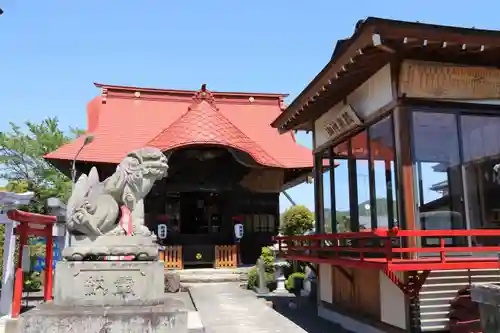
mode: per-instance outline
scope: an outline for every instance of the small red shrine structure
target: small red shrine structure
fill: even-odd
[[[471,283],[500,283],[499,245],[500,235],[500,174],[497,166],[500,160],[500,32],[397,21],[370,17],[357,23],[353,36],[338,42],[328,63],[272,125],[282,133],[297,130],[312,131],[315,167],[315,195],[316,235],[278,238],[284,258],[317,264],[318,268],[318,289],[319,315],[340,322],[346,313],[358,320],[358,326],[349,328],[354,331],[380,331],[421,332],[449,330],[453,332],[473,331],[479,323],[477,310],[471,302],[463,303]],[[324,160],[339,162],[340,166],[321,172]],[[360,174],[367,174],[367,185],[358,179]],[[349,186],[339,186],[339,182],[347,180]],[[353,326],[353,320],[342,323]]]
[[[47,302],[52,302],[53,278],[53,228],[57,218],[54,216],[43,215],[30,213],[18,210],[12,210],[7,213],[8,218],[19,223],[15,230],[15,234],[19,237],[18,246],[18,261],[15,273],[14,292],[13,297],[11,318],[16,318],[20,315],[23,289],[23,271],[22,267],[23,257],[23,250],[24,246],[28,245],[28,236],[46,237],[45,254],[44,300]]]
[[[209,91],[205,84],[197,91],[157,89],[96,84],[102,93],[87,105],[88,134],[95,138],[76,156],[85,141],[83,137],[45,156],[48,161],[65,173],[69,173],[70,160],[77,159],[76,166],[80,172],[88,172],[92,166],[96,167],[102,180],[114,172],[118,163],[131,151],[146,146],[160,148],[169,158],[169,176],[164,180],[157,183],[145,200],[145,222],[152,231],[160,224],[168,224],[168,238],[162,241],[165,249],[164,258],[166,268],[213,266],[233,267],[237,265],[237,250],[232,216],[241,216],[245,231],[240,243],[241,262],[253,265],[260,254],[260,247],[272,244],[272,237],[277,234],[279,219],[279,193],[304,181],[311,175],[313,162],[310,149],[297,144],[293,134],[279,135],[269,124],[283,111],[285,94],[226,92]]]

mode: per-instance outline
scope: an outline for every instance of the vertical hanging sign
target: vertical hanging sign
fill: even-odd
[[[158,224],[157,229],[157,234],[158,238],[162,239],[166,239],[168,234],[168,229],[166,224]]]
[[[243,224],[239,223],[238,223],[234,225],[234,231],[235,237],[237,240],[238,241],[242,238],[244,233],[244,229]]]

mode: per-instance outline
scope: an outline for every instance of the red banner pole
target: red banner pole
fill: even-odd
[[[47,229],[49,229],[47,233],[46,242],[46,248],[45,271],[45,279],[44,294],[44,298],[46,302],[52,302],[53,278],[53,243],[52,226],[48,226]]]
[[[13,298],[12,307],[12,318],[16,318],[19,316],[21,309],[21,305],[23,289],[23,273],[22,268],[23,252],[23,248],[27,241],[27,232],[25,224],[21,224],[16,228],[19,233],[18,256],[18,263],[16,268]]]

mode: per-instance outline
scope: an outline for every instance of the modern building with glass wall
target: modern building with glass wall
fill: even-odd
[[[355,331],[390,330],[412,332],[450,330],[476,323],[478,311],[458,311],[454,299],[475,282],[500,283],[497,243],[500,239],[500,170],[495,167],[500,161],[500,32],[423,24],[374,18],[357,22],[354,35],[338,42],[329,63],[272,124],[282,133],[292,130],[312,131],[315,160],[316,235],[281,239],[287,242],[286,258],[314,263],[319,269],[319,315],[339,322],[347,311],[361,315],[356,321],[365,328],[350,327]],[[323,173],[320,167],[326,159],[339,165]]]

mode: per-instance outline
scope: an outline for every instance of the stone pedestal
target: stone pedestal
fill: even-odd
[[[163,264],[158,261],[61,261],[56,264],[54,301],[48,304],[44,304],[22,315],[18,323],[19,328],[18,332],[26,333],[53,332],[67,333],[71,332],[78,333],[164,333],[183,333],[188,332],[187,311],[183,302],[169,298],[164,293],[164,271]]]
[[[471,297],[472,301],[477,302],[479,305],[481,324],[484,333],[496,333],[500,332],[500,286],[494,285],[474,285],[471,289]]]
[[[71,307],[52,304],[43,304],[23,314],[19,323],[21,333],[38,333],[42,332],[61,333],[122,333],[126,332],[135,333],[187,333],[187,312],[183,308],[183,304],[179,304],[175,301],[166,299],[163,304],[152,306],[115,306],[111,307],[93,306],[79,306]]]
[[[164,275],[165,292],[171,293],[175,293],[179,291],[180,291],[181,286],[180,285],[180,275],[176,272],[166,272]]]
[[[158,261],[149,262],[133,261],[109,261],[97,262],[87,261],[83,262],[69,261],[61,261],[56,264],[54,299],[54,304],[64,306],[78,305],[85,306],[109,306],[132,305],[156,305],[161,301],[164,293],[164,269],[162,263]]]
[[[149,261],[158,261],[158,245],[154,243],[154,238],[139,235],[125,237],[115,236],[101,236],[95,239],[91,239],[85,236],[71,236],[71,242],[72,246],[64,249],[62,253],[63,258],[70,261],[81,261],[87,258],[94,260],[99,257],[114,256],[134,256],[136,260]]]

